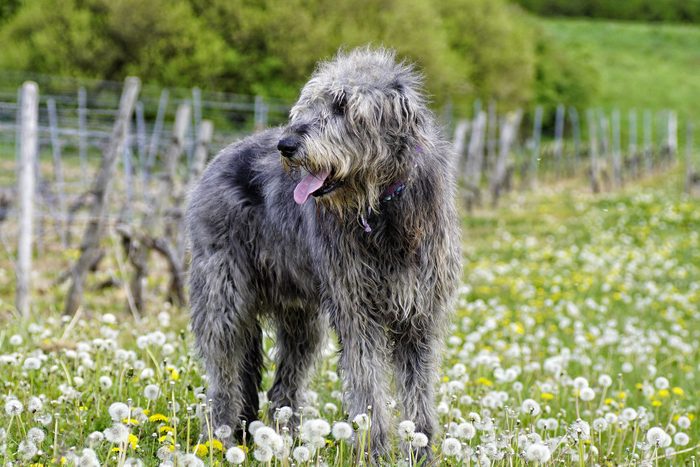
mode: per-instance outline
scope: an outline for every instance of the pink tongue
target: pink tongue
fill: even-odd
[[[314,191],[318,190],[323,184],[325,180],[329,175],[331,171],[323,171],[316,174],[308,174],[298,183],[294,191],[294,199],[297,204],[302,205]]]

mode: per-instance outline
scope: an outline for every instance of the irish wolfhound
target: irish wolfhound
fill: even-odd
[[[390,448],[389,368],[393,366],[402,419],[409,419],[429,438],[435,431],[434,389],[443,332],[460,271],[460,251],[454,199],[453,159],[449,145],[442,137],[421,93],[421,79],[409,64],[397,63],[392,52],[365,48],[341,54],[318,67],[291,111],[289,125],[261,132],[224,149],[209,165],[190,199],[187,221],[192,247],[190,286],[193,330],[197,348],[206,366],[214,427],[225,424],[236,429],[257,418],[263,356],[260,318],[267,318],[276,327],[276,376],[268,393],[270,413],[283,406],[296,406],[324,336],[326,318],[337,333],[341,348],[339,364],[345,387],[345,407],[351,420],[360,413],[371,414],[371,445],[374,456],[384,454]]]

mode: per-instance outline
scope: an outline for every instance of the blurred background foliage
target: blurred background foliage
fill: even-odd
[[[700,0],[584,0],[575,2],[563,0],[278,0],[1,0],[0,13],[0,69],[4,69],[121,81],[126,75],[139,75],[145,82],[182,87],[198,86],[202,88],[293,100],[319,59],[330,58],[339,47],[351,47],[367,43],[395,48],[400,57],[416,62],[425,73],[427,89],[436,107],[449,103],[457,112],[469,112],[475,100],[497,100],[501,109],[543,103],[549,113],[559,103],[583,108],[600,104],[600,94],[625,96],[626,90],[607,92],[616,82],[600,84],[610,74],[604,58],[608,44],[588,40],[592,28],[573,34],[528,12],[647,20],[698,21]],[[672,69],[668,76],[685,76],[677,69]],[[679,63],[694,58],[679,54]],[[677,96],[681,106],[689,99]],[[654,95],[643,88],[640,95]],[[637,36],[625,36],[636,42]]]
[[[331,57],[339,47],[351,47],[368,43],[395,48],[400,56],[417,63],[426,74],[426,86],[437,106],[449,102],[466,110],[476,98],[495,99],[513,108],[539,99],[586,106],[595,92],[595,70],[577,69],[577,53],[550,45],[529,15],[517,5],[498,0],[267,0],[3,0],[0,12],[0,68],[113,80],[119,80],[130,74],[168,86],[193,86],[247,94],[294,99],[319,59]]]

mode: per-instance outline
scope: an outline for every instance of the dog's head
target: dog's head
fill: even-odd
[[[432,118],[422,95],[422,79],[410,64],[396,61],[394,53],[383,49],[360,48],[347,53],[340,52],[333,60],[320,64],[302,91],[299,100],[290,111],[290,121],[277,145],[285,168],[298,172],[299,182],[294,193],[295,202],[302,204],[311,196],[316,197],[318,201],[341,210],[375,208],[382,190],[408,173],[415,164],[415,159],[426,150],[431,143]]]

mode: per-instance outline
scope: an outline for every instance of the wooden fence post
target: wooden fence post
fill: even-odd
[[[91,204],[89,219],[80,248],[80,256],[70,272],[71,284],[66,299],[64,314],[73,315],[82,303],[84,282],[89,268],[96,262],[100,254],[100,247],[99,243],[105,229],[108,201],[116,164],[125,142],[127,122],[131,119],[140,88],[140,82],[138,78],[130,77],[125,80],[125,85],[120,101],[119,110],[108,145],[103,155],[101,164],[96,174],[91,190],[95,201]]]
[[[189,175],[188,183],[198,180],[206,165],[209,151],[209,147],[213,134],[213,123],[209,120],[202,120],[200,123],[194,157],[193,165]]]
[[[86,139],[87,135],[87,95],[85,87],[80,87],[78,94],[78,119],[79,131],[78,133],[79,155],[81,171],[81,181],[84,185],[89,172],[88,168],[87,153],[87,143]]]
[[[470,124],[469,120],[465,119],[460,119],[457,123],[454,134],[453,145],[454,152],[457,159],[456,167],[463,167],[466,162],[465,151],[467,134],[469,130]]]
[[[574,106],[569,109],[569,113],[571,124],[572,132],[574,148],[573,147],[574,157],[574,164],[573,170],[574,175],[580,163],[581,130],[580,124],[580,120],[578,112]]]
[[[685,193],[691,193],[693,186],[698,182],[694,180],[696,177],[696,173],[693,162],[693,125],[691,121],[687,121],[686,132],[685,169],[686,174],[685,179]]]
[[[21,124],[20,155],[18,181],[19,209],[19,230],[18,255],[16,275],[17,280],[16,293],[16,308],[23,318],[29,318],[31,303],[30,299],[32,252],[32,227],[34,211],[33,206],[35,186],[35,175],[34,171],[38,148],[38,85],[33,82],[25,82],[22,87],[21,96]]]
[[[487,117],[485,112],[481,111],[476,114],[473,122],[471,134],[467,152],[467,160],[464,173],[465,187],[466,192],[465,195],[466,206],[468,210],[472,209],[473,205],[480,201],[480,184],[483,165],[484,153],[484,145],[486,134],[486,125]]]
[[[618,188],[622,186],[622,161],[620,135],[620,112],[618,109],[614,109],[611,116],[612,122],[612,155],[613,175],[614,185]]]
[[[530,162],[530,171],[531,188],[534,188],[538,182],[538,170],[540,158],[540,150],[543,114],[543,108],[540,106],[536,106],[533,127],[532,152]]]
[[[65,196],[65,187],[62,163],[60,142],[58,134],[58,123],[56,107],[54,99],[48,99],[47,104],[52,149],[54,176],[56,185],[56,193],[58,204],[58,220],[57,224],[61,241],[63,247],[67,247],[67,234],[66,230],[67,220],[67,210]]]
[[[647,173],[651,172],[653,168],[653,135],[652,114],[650,110],[645,110],[643,116],[643,124],[644,136],[643,134],[644,149],[645,169]]]
[[[169,92],[167,89],[163,89],[160,96],[158,109],[148,150],[145,169],[145,174],[146,182],[149,182],[153,168],[155,164],[155,160],[158,150],[166,111],[169,97]]]
[[[589,170],[591,189],[593,193],[597,193],[600,191],[598,160],[598,152],[597,129],[598,125],[594,110],[590,109],[587,112],[587,122],[589,143],[590,166]]]
[[[555,122],[554,149],[557,176],[561,178],[563,171],[563,142],[564,128],[565,108],[561,103],[556,107]]]
[[[639,169],[637,143],[637,113],[634,109],[629,111],[628,117],[629,121],[628,148],[628,160],[631,167],[632,176],[636,178],[638,175]]]
[[[512,167],[509,167],[509,158],[512,146],[515,141],[523,114],[522,109],[509,114],[504,117],[501,125],[499,139],[499,148],[498,158],[492,172],[492,176],[490,186],[492,206],[496,206],[503,190],[507,190],[510,186],[510,179],[512,172]]]

